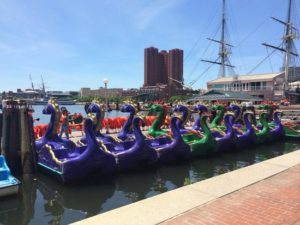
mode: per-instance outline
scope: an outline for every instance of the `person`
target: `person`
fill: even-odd
[[[66,138],[69,139],[69,121],[68,116],[69,118],[69,113],[67,109],[64,107],[62,107],[61,112],[62,110],[61,123],[62,121],[61,128],[59,136],[61,138],[63,133],[65,133]]]

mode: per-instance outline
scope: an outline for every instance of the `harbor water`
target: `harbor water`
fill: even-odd
[[[299,149],[300,143],[294,142],[287,142],[283,143],[275,143],[271,145],[260,146],[253,149],[246,149],[238,152],[222,154],[212,157],[200,159],[195,159],[179,164],[166,166],[164,165],[145,171],[139,171],[119,174],[108,178],[98,178],[84,184],[69,186],[64,186],[46,175],[38,173],[33,177],[26,177],[21,180],[22,184],[19,196],[1,200],[0,205],[0,224],[11,225],[22,225],[29,224],[33,225],[54,224],[67,224],[87,218],[119,207],[175,189],[179,187],[199,181],[231,171],[275,157]]]
[[[46,124],[49,122],[50,118],[50,116],[48,115],[44,115],[42,112],[42,111],[45,106],[41,105],[33,105],[33,109],[34,109],[33,115],[34,119],[40,118],[39,119],[39,121],[36,121],[34,125],[41,124]],[[68,111],[72,114],[77,113],[81,113],[85,118],[86,114],[84,109],[84,105],[67,105],[63,107],[66,107]],[[127,116],[130,114],[128,113],[124,113],[120,111],[115,110],[111,110],[113,111],[106,113],[106,117],[114,117],[123,116]],[[61,105],[60,107],[62,107]]]

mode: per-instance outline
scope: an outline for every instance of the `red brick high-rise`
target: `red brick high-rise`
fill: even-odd
[[[183,82],[183,50],[177,49],[173,49],[168,52],[164,50],[158,52],[158,49],[153,47],[144,49],[144,87],[148,87],[152,86],[163,85],[169,86],[169,91],[177,88],[182,89],[182,85],[178,82]],[[171,81],[168,77],[172,78],[177,81]]]
[[[182,84],[178,83],[183,81],[183,50],[177,49],[173,49],[169,51],[168,57],[169,61],[168,66],[168,76],[172,78],[178,82],[173,81],[169,79],[169,84],[173,84],[174,86],[178,88],[182,88]]]
[[[168,52],[164,50],[163,50],[159,52],[159,68],[160,80],[159,80],[161,84],[167,84],[168,82],[168,60],[169,62],[168,56]]]
[[[144,50],[144,86],[155,86],[157,82],[157,78],[159,75],[159,60],[158,49],[153,47],[151,47]]]

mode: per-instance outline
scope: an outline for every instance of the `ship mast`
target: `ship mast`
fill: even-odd
[[[283,37],[283,47],[278,47],[265,43],[262,44],[266,46],[266,47],[270,47],[285,53],[284,62],[284,69],[285,75],[282,89],[283,91],[283,98],[285,98],[287,93],[286,93],[289,89],[289,81],[292,81],[290,76],[289,73],[289,67],[291,60],[291,56],[299,57],[298,56],[297,52],[293,52],[293,48],[294,44],[293,45],[293,40],[299,38],[296,33],[297,29],[293,26],[293,24],[291,20],[292,0],[289,0],[288,5],[288,9],[287,20],[285,21],[272,17],[274,20],[284,25],[285,27],[285,34]]]
[[[291,0],[289,0],[288,11],[288,15],[286,25],[286,33],[284,37],[285,44],[286,48],[285,55],[285,66],[284,64],[285,71],[284,90],[284,92],[288,90],[289,86],[288,87],[289,72],[290,54],[292,46],[293,39],[294,39],[292,31],[291,14]]]
[[[221,50],[219,54],[221,58],[221,77],[225,77],[226,76],[225,65],[225,61],[227,57],[227,53],[225,43],[225,27],[226,23],[225,12],[225,0],[223,0],[222,15],[222,24],[221,41]]]
[[[31,75],[30,73],[29,78],[31,82],[31,86],[33,91],[35,90],[33,82]]]
[[[220,65],[220,72],[219,76],[221,77],[225,77],[226,75],[226,67],[234,68],[234,66],[230,63],[229,59],[228,55],[229,57],[230,52],[228,51],[230,47],[234,47],[226,42],[225,38],[226,26],[226,0],[222,0],[222,15],[221,28],[221,41],[209,38],[207,39],[209,40],[220,44],[219,52],[218,56],[219,55],[218,59],[214,61],[201,59],[201,61]],[[220,62],[219,60],[220,58]]]
[[[46,95],[46,91],[45,88],[46,90],[45,85],[42,74],[41,76],[42,86],[42,94],[44,98]]]

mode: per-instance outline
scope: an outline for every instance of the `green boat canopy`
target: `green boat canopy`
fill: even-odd
[[[215,101],[219,100],[232,101],[236,100],[237,101],[263,101],[263,99],[256,96],[252,96],[246,93],[242,92],[222,91],[213,89],[201,95],[195,95],[187,100],[188,103],[198,101]]]

